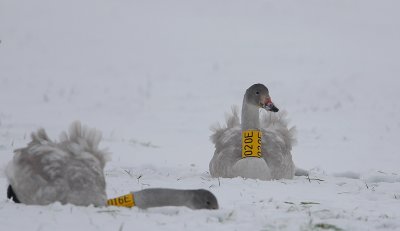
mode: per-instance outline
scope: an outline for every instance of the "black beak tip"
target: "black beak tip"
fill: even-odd
[[[11,186],[10,184],[7,189],[7,198],[11,199],[16,203],[20,203],[20,202],[15,193],[12,187]]]
[[[273,106],[270,110],[273,112],[278,112],[279,110],[277,107]]]
[[[280,110],[272,103],[268,103],[270,104],[260,104],[262,108],[268,111],[277,112]]]

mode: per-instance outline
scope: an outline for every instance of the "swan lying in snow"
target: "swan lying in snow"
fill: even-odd
[[[241,119],[241,124],[240,122],[237,109],[233,109],[233,113],[227,119],[227,123],[226,127],[217,126],[213,129],[214,133],[211,138],[215,146],[215,153],[209,165],[211,177],[225,177],[229,178],[239,176],[247,178],[266,180],[279,179],[284,178],[289,179],[293,178],[295,171],[295,167],[293,162],[291,153],[292,145],[295,141],[294,135],[295,129],[293,128],[288,129],[287,122],[285,118],[286,114],[281,112],[277,113],[279,110],[272,102],[267,87],[261,84],[255,84],[246,90],[243,101]],[[259,113],[260,108],[276,113],[265,115],[260,120]]]
[[[129,193],[123,197],[107,200],[105,179],[103,170],[109,155],[105,150],[100,150],[98,146],[102,137],[101,133],[95,129],[81,126],[80,122],[74,122],[70,127],[68,135],[65,131],[60,137],[60,142],[54,142],[49,139],[45,131],[41,129],[31,135],[32,140],[25,148],[17,149],[13,159],[6,168],[6,174],[10,185],[7,190],[8,198],[12,198],[16,202],[27,204],[46,205],[57,201],[63,204],[67,203],[84,206],[92,205],[96,206],[115,205],[122,205],[117,202],[124,198],[131,200],[127,207],[135,206],[142,208],[165,206],[186,206],[193,209],[218,209],[217,200],[213,194],[206,190],[148,189]]]

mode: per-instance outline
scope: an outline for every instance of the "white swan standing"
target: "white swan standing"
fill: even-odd
[[[218,202],[214,195],[206,190],[197,190],[147,189],[130,193],[121,197],[107,200],[105,179],[103,170],[109,155],[107,151],[98,149],[102,136],[100,131],[83,126],[79,122],[75,122],[70,126],[69,134],[63,132],[60,137],[60,142],[51,141],[44,130],[40,129],[31,135],[32,141],[24,148],[15,150],[14,159],[7,165],[6,173],[9,183],[7,196],[18,203],[41,205],[46,205],[57,201],[63,204],[67,203],[84,206],[92,205],[97,206],[113,205],[120,206],[145,208],[163,206],[186,206],[193,209],[218,209]]]
[[[221,177],[230,178],[239,176],[247,178],[251,178],[265,180],[280,179],[284,178],[289,179],[293,178],[295,173],[295,166],[293,162],[291,153],[292,145],[295,141],[294,133],[296,132],[294,128],[289,129],[285,118],[286,114],[281,112],[265,115],[260,119],[259,112],[260,108],[270,111],[275,112],[279,111],[272,102],[267,87],[261,84],[255,84],[246,90],[243,101],[241,120],[241,124],[239,118],[237,109],[233,109],[232,115],[227,118],[226,127],[219,126],[212,129],[214,132],[211,139],[215,145],[215,153],[209,165],[210,173],[212,177]],[[242,158],[242,131],[261,131],[261,158],[253,157]]]

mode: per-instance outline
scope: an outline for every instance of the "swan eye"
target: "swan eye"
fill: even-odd
[[[258,95],[259,95],[259,91],[256,91],[255,94]]]

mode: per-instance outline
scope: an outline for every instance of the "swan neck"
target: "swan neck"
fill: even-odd
[[[191,198],[189,197],[192,195],[185,190],[163,189],[159,188],[153,188],[151,189],[145,189],[140,191],[132,192],[134,194],[135,202],[136,206],[143,209],[152,207],[173,206],[185,206]]]
[[[244,131],[247,130],[258,130],[260,129],[259,112],[259,107],[251,104],[247,103],[245,99],[244,98],[242,109],[241,123],[243,132]]]

